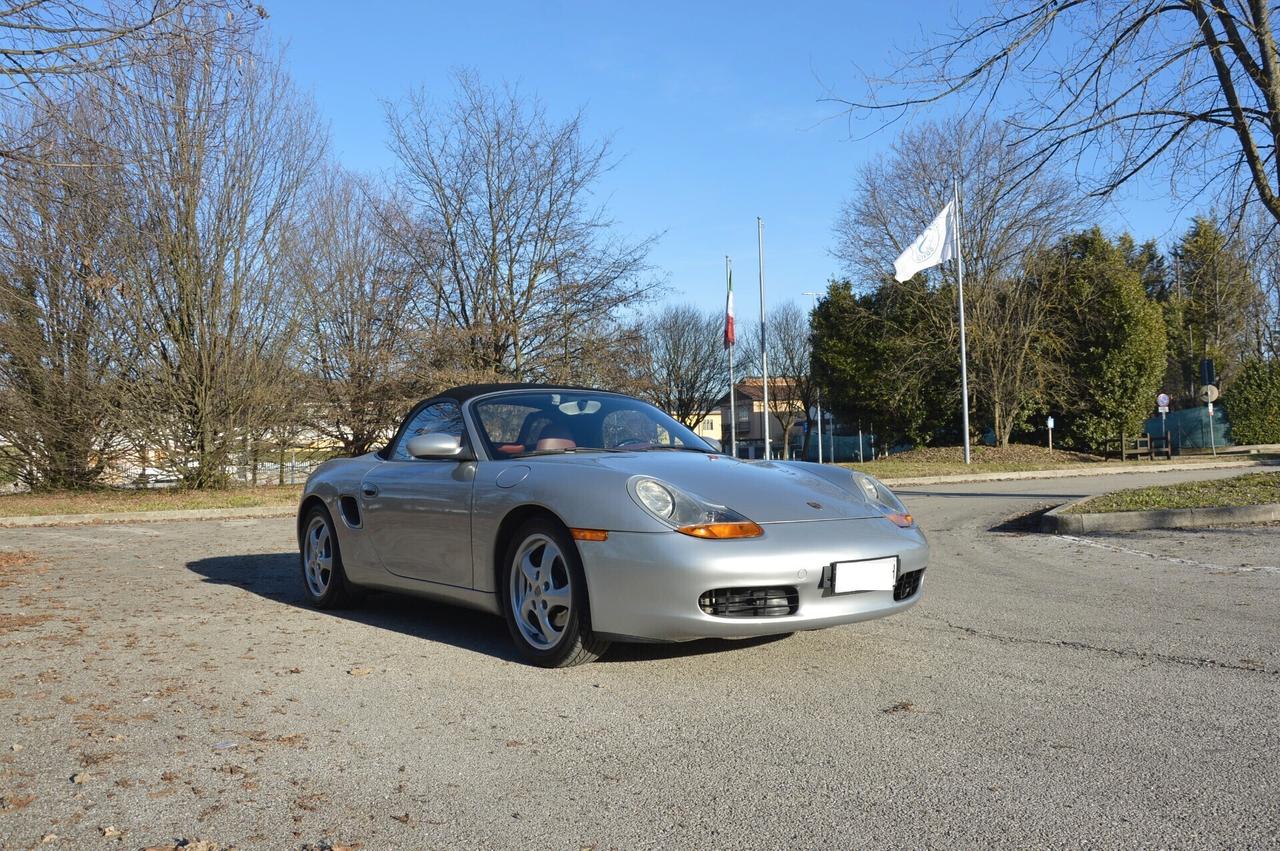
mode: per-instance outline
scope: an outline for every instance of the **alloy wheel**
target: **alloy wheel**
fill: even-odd
[[[315,516],[308,525],[305,537],[304,560],[304,572],[309,592],[317,599],[322,598],[328,589],[333,577],[333,545],[332,534],[329,525],[322,516]]]
[[[555,647],[563,637],[569,622],[572,604],[571,574],[564,555],[557,543],[545,534],[537,533],[527,537],[514,556],[509,579],[509,600],[516,623],[523,638],[534,648],[545,650]]]

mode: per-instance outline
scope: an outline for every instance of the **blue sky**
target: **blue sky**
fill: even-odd
[[[856,95],[862,70],[884,71],[893,59],[893,46],[909,44],[931,17],[942,28],[954,10],[954,3],[672,3],[506,2],[434,3],[380,0],[359,5],[315,0],[270,0],[271,32],[286,45],[288,66],[300,87],[313,95],[330,126],[337,156],[347,166],[376,173],[395,165],[387,149],[382,100],[396,100],[418,85],[440,98],[449,97],[453,69],[472,68],[489,83],[513,82],[542,98],[554,116],[585,108],[589,133],[612,136],[618,163],[599,187],[620,232],[636,237],[663,234],[649,259],[671,290],[667,297],[709,307],[723,303],[723,256],[733,256],[740,318],[756,314],[756,215],[765,218],[767,301],[810,301],[802,292],[821,289],[840,266],[830,255],[833,222],[859,165],[889,147],[889,130],[855,142],[835,106],[818,102],[827,87]],[[1185,215],[1163,198],[1159,181],[1152,181],[1113,203],[1102,224],[1166,243],[1185,227]]]

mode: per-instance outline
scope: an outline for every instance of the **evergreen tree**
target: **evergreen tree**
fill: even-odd
[[[1243,361],[1254,352],[1246,331],[1250,312],[1259,304],[1261,292],[1238,241],[1230,238],[1208,217],[1196,217],[1173,252],[1178,274],[1175,297],[1182,303],[1184,330],[1176,337],[1179,347],[1186,336],[1188,351],[1181,355],[1191,361],[1183,364],[1183,373],[1198,377],[1198,362],[1203,357],[1213,358],[1222,384],[1228,384]]]
[[[824,393],[824,405],[845,424],[862,423],[867,430],[876,432],[883,447],[904,441],[926,444],[933,441],[943,429],[956,428],[955,442],[959,442],[959,368],[947,346],[939,344],[939,330],[929,318],[937,315],[939,302],[955,298],[950,286],[931,292],[921,275],[903,283],[887,280],[873,293],[854,295],[850,281],[832,282],[813,312],[811,337],[814,377]]]
[[[1098,448],[1109,438],[1137,434],[1159,388],[1166,367],[1166,341],[1164,321],[1160,307],[1148,297],[1140,271],[1131,260],[1131,242],[1123,238],[1115,244],[1097,227],[1064,239],[1054,251],[1056,257],[1040,262],[1045,286],[1060,287],[1061,332],[1067,341],[1063,386],[1059,393],[1066,410],[1060,428],[1067,443]]]

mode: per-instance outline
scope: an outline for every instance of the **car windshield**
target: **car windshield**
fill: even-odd
[[[474,418],[495,459],[512,458],[529,455],[581,451],[685,450],[714,453],[713,448],[671,417],[649,404],[623,396],[585,391],[530,391],[496,396],[475,402],[472,407]]]

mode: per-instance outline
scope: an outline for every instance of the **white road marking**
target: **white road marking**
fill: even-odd
[[[1203,562],[1123,547],[1118,545],[1095,541],[1071,535],[1062,534],[1055,536],[1056,538],[1110,551],[1178,564],[1202,568],[1217,572],[1245,573],[1249,572],[1280,573],[1280,566],[1261,565],[1253,566],[1230,566]]]

